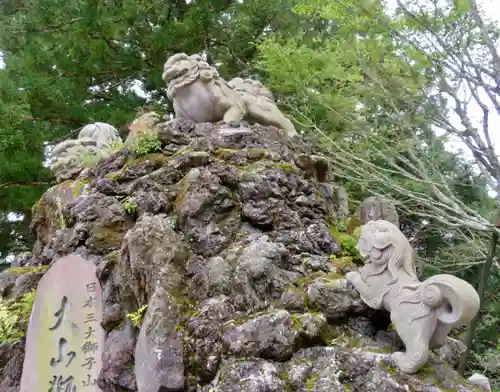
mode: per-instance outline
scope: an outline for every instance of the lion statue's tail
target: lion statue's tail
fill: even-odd
[[[423,282],[420,288],[423,303],[431,308],[435,308],[437,318],[440,323],[450,327],[458,327],[469,323],[475,317],[479,310],[480,306],[480,299],[475,289],[467,282],[455,276],[447,274],[434,275]]]

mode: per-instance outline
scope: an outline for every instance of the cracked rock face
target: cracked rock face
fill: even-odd
[[[401,347],[397,335],[387,329],[390,323],[387,313],[370,310],[339,272],[332,269],[331,259],[341,251],[331,224],[347,215],[346,193],[342,188],[329,182],[328,161],[316,153],[311,146],[289,138],[275,127],[249,126],[244,123],[197,124],[182,119],[156,126],[163,151],[137,157],[126,149],[101,161],[96,168],[77,179],[59,184],[46,193],[36,207],[32,227],[38,239],[33,254],[23,265],[47,265],[60,256],[74,252],[96,263],[104,301],[103,327],[106,331],[103,364],[98,383],[103,392],[143,392],[178,391],[196,392],[379,391],[475,391],[436,357],[427,373],[406,377],[383,363],[384,355]],[[0,345],[0,390],[17,391],[23,356],[22,342],[13,347]],[[2,295],[22,294],[32,287],[42,272],[18,278],[5,271],[0,277]],[[142,315],[136,327],[132,323],[129,314]]]

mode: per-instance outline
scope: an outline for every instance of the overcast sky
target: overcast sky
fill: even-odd
[[[493,107],[491,107],[489,124],[490,132],[490,136],[496,149],[500,154],[500,117]],[[478,6],[485,11],[486,15],[492,20],[500,22],[500,7],[499,0],[477,0]],[[468,113],[471,118],[471,120],[478,129],[481,129],[481,125],[482,111],[478,104],[474,105],[470,105],[468,109]],[[448,144],[450,149],[455,150],[462,149],[467,155],[472,157],[469,149],[461,142],[457,138]],[[385,3],[391,8],[395,7],[397,3],[397,0],[385,0]],[[459,119],[455,116],[452,116],[451,120],[457,128],[461,128]],[[488,102],[487,98],[484,102]]]

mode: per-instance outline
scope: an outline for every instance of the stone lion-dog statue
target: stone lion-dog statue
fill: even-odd
[[[348,272],[345,277],[359,293],[362,300],[370,307],[376,309],[383,308],[390,312],[391,321],[406,347],[406,352],[396,352],[391,354],[390,361],[406,374],[414,374],[427,362],[431,349],[442,347],[452,328],[468,324],[476,315],[480,308],[480,300],[476,291],[469,283],[452,275],[446,274],[435,275],[422,282],[418,280],[415,267],[413,250],[409,242],[396,225],[384,220],[367,222],[362,228],[357,247],[365,264],[357,271]]]
[[[164,66],[162,77],[167,84],[167,97],[172,100],[176,117],[188,119],[199,123],[225,121],[225,122],[246,120],[250,122],[257,122],[263,125],[271,125],[281,129],[286,132],[288,136],[293,137],[297,135],[294,125],[278,108],[270,91],[259,82],[249,79],[235,78],[228,82],[221,78],[216,68],[208,64],[201,56],[196,54],[189,56],[184,53],[179,53],[169,57]]]
[[[50,168],[56,178],[57,182],[74,179],[90,164],[95,164],[100,160],[110,156],[113,152],[112,147],[113,143],[122,141],[122,140],[116,128],[109,124],[100,122],[96,122],[85,126],[80,131],[77,139],[71,139],[65,140],[55,145],[50,156]]]

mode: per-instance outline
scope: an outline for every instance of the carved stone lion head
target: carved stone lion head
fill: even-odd
[[[82,128],[78,135],[78,139],[82,139],[87,138],[91,140],[95,141],[98,148],[106,148],[114,142],[120,140],[120,136],[116,128],[109,124],[100,122],[96,122],[92,124],[89,124]]]
[[[178,89],[191,83],[199,79],[203,82],[207,83],[213,79],[219,76],[217,69],[206,62],[200,55],[196,54],[189,56],[184,53],[179,53],[168,58],[164,65],[162,77],[167,84],[167,94],[170,100],[173,97]]]
[[[407,239],[399,229],[399,228],[389,221],[381,220],[367,222],[362,228],[357,247],[363,259],[365,264],[374,264],[377,274],[382,272],[387,269],[392,276],[393,282],[397,280],[399,274],[403,272],[411,276],[417,278],[413,256],[413,249]]]

